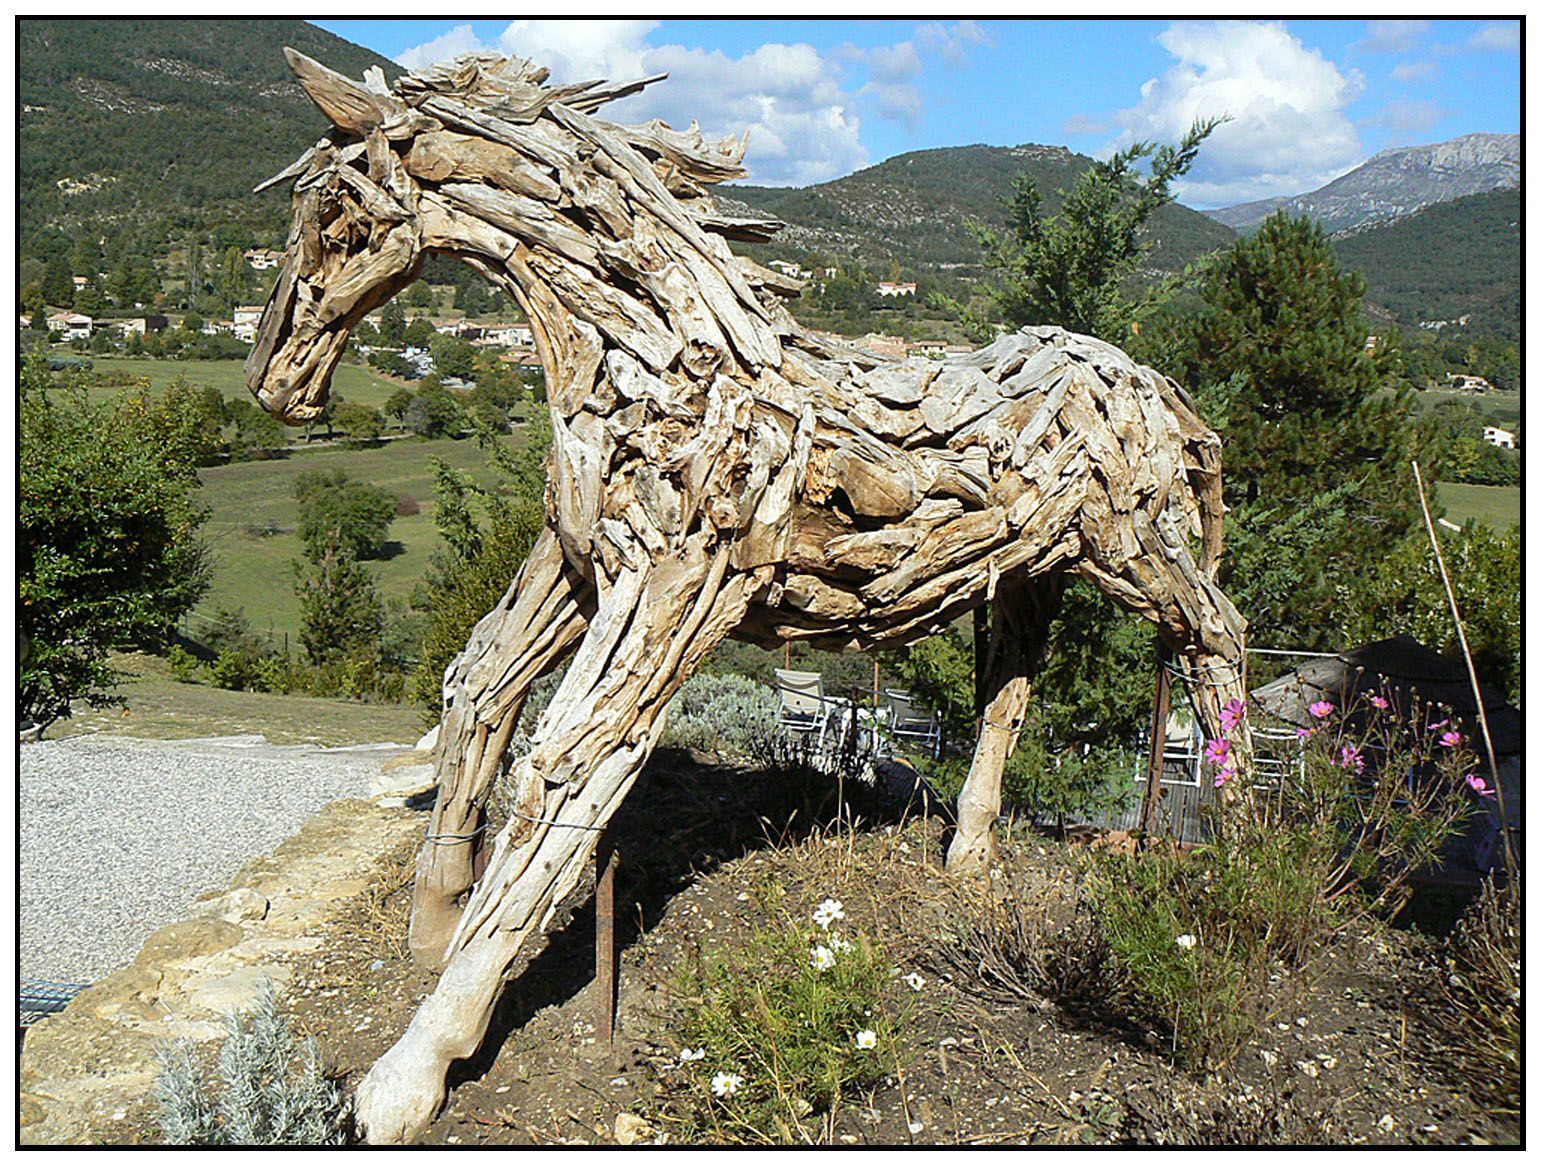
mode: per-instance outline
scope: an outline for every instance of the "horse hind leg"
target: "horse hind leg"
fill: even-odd
[[[1016,744],[1031,693],[1032,681],[1042,661],[1050,623],[1058,607],[1064,581],[1060,575],[1002,583],[993,606],[994,618],[985,666],[984,689],[986,700],[979,737],[965,784],[959,796],[956,830],[947,852],[946,869],[951,874],[977,874],[987,870],[996,853],[994,826],[1001,812],[1003,772]]]
[[[715,645],[742,620],[752,588],[752,577],[738,574],[725,582],[728,550],[720,548],[653,568],[623,571],[605,593],[557,693],[537,727],[530,753],[516,764],[518,807],[496,840],[491,862],[466,906],[439,984],[418,1010],[405,1034],[371,1069],[356,1090],[356,1113],[369,1142],[403,1142],[425,1129],[445,1096],[445,1077],[452,1061],[471,1055],[483,1040],[501,985],[530,938],[543,932],[561,905],[576,891],[602,831],[640,772],[661,733],[667,702]]]
[[[1164,516],[1155,523],[1136,513],[1134,534],[1143,549],[1111,569],[1086,559],[1076,570],[1094,581],[1102,591],[1117,602],[1157,622],[1162,639],[1184,663],[1202,728],[1210,739],[1228,735],[1239,756],[1250,757],[1250,734],[1244,721],[1228,734],[1222,728],[1222,711],[1231,702],[1245,703],[1244,662],[1246,621],[1205,570],[1196,563],[1175,521]]]
[[[439,791],[417,867],[408,940],[414,959],[425,966],[439,967],[460,915],[459,899],[474,883],[479,858],[486,856],[485,806],[532,685],[568,657],[581,639],[593,604],[593,586],[566,563],[555,535],[543,530],[503,600],[477,624],[466,647],[449,668],[445,684],[445,708],[434,759]]]

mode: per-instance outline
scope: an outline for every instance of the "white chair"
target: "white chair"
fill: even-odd
[[[822,678],[818,673],[776,669],[775,674],[779,705],[778,726],[788,731],[806,735],[816,734],[818,748],[822,752],[826,732],[833,718],[845,708],[847,702],[826,696],[823,691]]]
[[[884,694],[888,704],[887,730],[894,738],[923,746],[933,759],[940,759],[942,739],[941,723],[935,710],[904,691],[888,690]]]

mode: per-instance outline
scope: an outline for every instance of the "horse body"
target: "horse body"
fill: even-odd
[[[448,672],[436,765],[441,789],[418,872],[412,928],[414,953],[446,964],[440,986],[358,1090],[359,1117],[373,1140],[400,1140],[423,1128],[442,1098],[445,1069],[479,1044],[501,981],[526,943],[576,890],[596,836],[647,761],[671,696],[721,638],[845,648],[909,643],[988,602],[996,613],[985,678],[988,714],[964,793],[949,868],[976,868],[989,858],[1002,767],[1014,744],[1047,625],[1067,575],[1088,577],[1115,601],[1158,622],[1163,640],[1210,682],[1195,693],[1204,722],[1218,726],[1221,703],[1240,696],[1241,619],[1212,581],[1220,550],[1219,444],[1176,385],[1101,342],[1052,328],[1026,329],[959,360],[889,362],[805,332],[784,308],[789,282],[730,251],[723,237],[763,238],[772,224],[719,217],[705,188],[740,171],[741,145],[651,126],[612,126],[591,113],[634,87],[552,86],[525,62],[479,55],[411,74],[389,91],[378,74],[359,85],[291,52],[294,71],[337,128],[279,178],[294,177],[296,214],[285,261],[247,366],[258,399],[286,421],[316,416],[351,328],[415,278],[427,253],[453,254],[517,298],[529,317],[546,373],[553,428],[545,532],[500,604],[481,621]],[[512,763],[516,807],[478,881],[485,803],[532,682],[565,661],[569,668],[525,755]]]

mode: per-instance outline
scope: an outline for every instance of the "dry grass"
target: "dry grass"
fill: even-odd
[[[114,656],[113,663],[126,677],[116,690],[124,705],[94,710],[78,702],[73,716],[48,728],[48,739],[91,733],[162,740],[260,734],[273,744],[313,744],[330,747],[388,742],[412,743],[423,734],[421,712],[407,705],[371,704],[345,700],[230,691],[172,680],[163,659],[135,653]]]

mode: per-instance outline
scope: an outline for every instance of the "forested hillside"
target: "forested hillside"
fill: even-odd
[[[1522,190],[1504,189],[1441,203],[1387,223],[1366,226],[1335,238],[1334,244],[1345,265],[1365,276],[1371,298],[1392,313],[1405,329],[1443,322],[1446,328],[1463,326],[1474,331],[1491,331],[1513,342],[1520,338],[1523,315],[1523,271],[1520,229],[1523,212]]]
[[[74,237],[83,227],[163,222],[175,228],[231,219],[250,225],[254,234],[280,232],[288,217],[288,202],[283,192],[253,198],[250,188],[290,162],[327,127],[288,70],[281,49],[288,44],[354,76],[377,64],[393,77],[401,71],[392,62],[297,19],[199,20],[113,20],[23,19],[18,22],[19,160],[18,216],[22,254],[36,254],[38,234],[53,226]]]
[[[762,249],[767,254],[812,264],[821,258],[840,263],[854,258],[881,278],[938,273],[944,281],[981,273],[982,252],[965,225],[970,219],[1001,227],[1013,179],[1023,173],[1037,182],[1047,214],[1059,210],[1058,190],[1068,188],[1093,161],[1059,146],[1024,145],[1010,148],[975,145],[909,152],[835,181],[798,189],[737,185],[720,189],[722,198],[787,221],[789,227]],[[1231,242],[1234,232],[1196,212],[1173,204],[1156,213],[1146,267],[1159,275],[1177,271],[1201,254]]]

